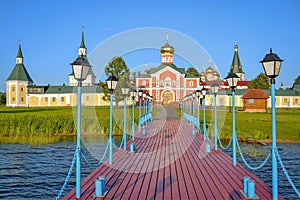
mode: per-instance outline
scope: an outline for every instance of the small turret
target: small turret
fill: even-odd
[[[82,26],[82,37],[81,44],[78,50],[78,57],[86,57],[86,50],[87,50],[85,46],[84,39],[84,26]]]
[[[240,78],[240,80],[244,80],[244,74],[240,60],[238,52],[238,47],[237,43],[234,47],[234,54],[231,66],[230,67],[230,72],[228,73],[233,73],[237,74]]]
[[[175,48],[169,45],[168,40],[168,34],[166,37],[166,41],[167,40],[165,45],[160,48],[160,50],[162,58],[162,64],[173,64],[173,58],[175,50]]]

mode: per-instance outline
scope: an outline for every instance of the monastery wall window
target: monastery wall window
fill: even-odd
[[[170,80],[166,80],[166,86],[171,86],[171,81]]]
[[[162,79],[160,82],[160,86],[164,86],[164,81]]]
[[[176,86],[176,81],[174,80],[172,80],[172,86]]]

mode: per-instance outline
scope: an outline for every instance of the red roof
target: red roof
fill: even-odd
[[[247,99],[266,99],[270,97],[263,91],[264,90],[259,89],[249,89],[243,96],[242,98]]]

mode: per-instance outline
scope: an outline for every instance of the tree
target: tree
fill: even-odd
[[[189,67],[186,71],[187,74],[192,74],[196,77],[199,77],[200,74],[199,73],[194,67]]]
[[[119,57],[114,57],[108,64],[105,68],[105,72],[107,77],[111,76],[109,75],[114,75],[118,79],[118,83],[116,88],[114,92],[115,102],[116,100],[116,104],[118,107],[118,102],[124,98],[121,91],[122,86],[125,81],[129,81],[129,70],[123,58]],[[104,91],[105,96],[108,96],[108,91],[107,94],[104,86]],[[109,99],[110,98],[106,99],[109,100]]]
[[[0,105],[2,105],[6,104],[6,94],[4,93],[0,93]]]
[[[266,73],[260,73],[257,77],[251,80],[248,85],[248,88],[261,89],[270,89],[270,87],[269,78],[264,74]]]

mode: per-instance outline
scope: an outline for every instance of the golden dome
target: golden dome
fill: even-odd
[[[168,40],[165,45],[160,48],[160,52],[163,53],[168,52],[173,54],[175,52],[175,48],[169,45]]]

